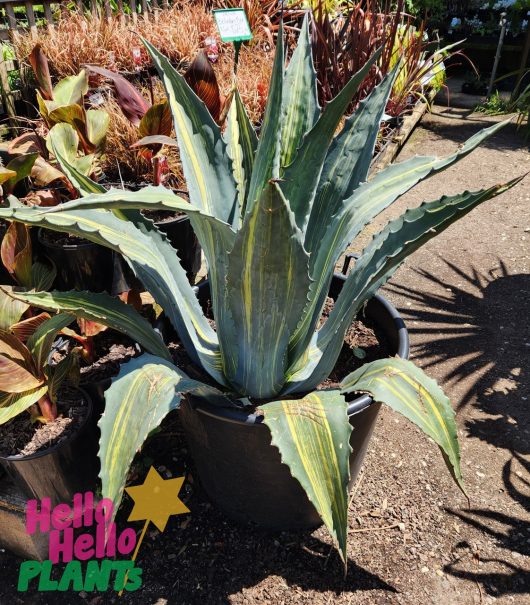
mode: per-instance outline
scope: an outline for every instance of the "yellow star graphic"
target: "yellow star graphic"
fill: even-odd
[[[135,521],[142,520],[151,521],[163,533],[171,515],[189,513],[190,511],[178,496],[186,477],[165,480],[152,466],[143,484],[126,488],[127,493],[131,496],[135,504],[127,521]]]

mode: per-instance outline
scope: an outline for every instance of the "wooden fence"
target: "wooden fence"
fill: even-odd
[[[110,0],[73,0],[69,2],[54,2],[50,0],[42,0],[38,2],[27,0],[0,0],[0,40],[7,40],[20,31],[28,31],[36,33],[38,27],[44,27],[53,28],[55,21],[59,19],[62,11],[70,10],[76,7],[80,11],[88,13],[99,13],[110,19],[113,14],[119,15],[124,19],[136,22],[139,17],[158,19],[158,10],[169,6],[168,0],[117,0],[111,4]]]

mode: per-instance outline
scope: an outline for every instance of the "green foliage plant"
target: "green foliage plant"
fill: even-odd
[[[392,70],[345,122],[337,135],[343,114],[381,52],[377,51],[322,112],[319,106],[307,17],[293,55],[285,69],[283,31],[279,34],[266,110],[259,139],[253,131],[236,88],[223,132],[184,79],[149,42],[143,41],[166,89],[191,203],[162,187],[148,187],[136,192],[104,188],[81,174],[55,150],[55,154],[83,197],[52,209],[0,208],[0,217],[76,234],[121,253],[172,323],[192,361],[205,377],[203,381],[191,378],[176,366],[158,334],[131,324],[131,313],[106,294],[45,292],[13,293],[16,299],[48,310],[80,315],[112,326],[135,336],[148,352],[124,365],[106,393],[106,411],[101,420],[100,460],[103,495],[119,503],[133,456],[169,411],[176,409],[185,393],[207,398],[211,405],[259,408],[283,460],[315,506],[346,563],[347,511],[351,427],[348,420],[346,396],[365,392],[406,416],[438,444],[455,482],[463,489],[456,425],[451,404],[438,385],[412,363],[395,357],[368,363],[344,378],[339,389],[318,389],[336,364],[347,329],[363,306],[411,253],[477,206],[512,187],[519,179],[478,191],[443,196],[406,211],[375,234],[359,256],[324,325],[318,326],[336,264],[345,249],[375,217],[421,180],[454,164],[505,125],[500,123],[476,134],[448,157],[416,156],[367,178],[379,127],[397,70]],[[188,215],[207,259],[215,330],[208,321],[169,241],[140,213],[141,209],[179,210]]]

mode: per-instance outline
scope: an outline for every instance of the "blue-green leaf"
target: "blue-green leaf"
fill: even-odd
[[[346,553],[348,524],[347,520],[348,504],[349,461],[351,450],[349,441],[352,429],[348,418],[346,401],[338,390],[312,392],[301,399],[276,401],[259,406],[264,415],[264,421],[271,431],[272,443],[279,449],[283,463],[288,466],[294,478],[298,480],[321,517],[338,548],[345,566],[347,559]]]

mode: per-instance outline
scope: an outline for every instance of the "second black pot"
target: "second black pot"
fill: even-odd
[[[89,241],[78,243],[56,243],[45,236],[50,231],[40,228],[38,234],[38,239],[42,252],[53,261],[57,269],[57,275],[54,286],[58,290],[87,290],[93,292],[111,291],[113,280],[113,251],[109,249]]]
[[[211,405],[204,399],[190,397],[182,404],[180,417],[201,484],[214,504],[230,518],[239,522],[253,522],[262,527],[275,530],[311,529],[321,525],[320,517],[297,480],[292,477],[287,466],[282,463],[278,449],[271,445],[270,431],[259,416],[231,408],[223,408]],[[350,460],[350,487],[357,478],[366,453],[380,407],[369,395],[353,398],[349,403],[348,413],[353,429],[350,442],[353,450]],[[366,305],[364,312],[385,334],[391,349],[390,353],[406,359],[409,353],[408,334],[403,321],[394,307],[381,296],[374,296]],[[342,287],[343,277],[335,275],[329,294],[335,298]]]
[[[41,500],[45,498],[50,498],[52,507],[60,503],[70,503],[74,494],[87,491],[94,491],[98,472],[97,459],[97,441],[95,433],[93,417],[94,411],[92,401],[85,391],[79,389],[82,393],[87,406],[87,414],[80,426],[63,441],[47,449],[28,456],[16,456],[0,457],[0,463],[14,483],[27,498]]]

